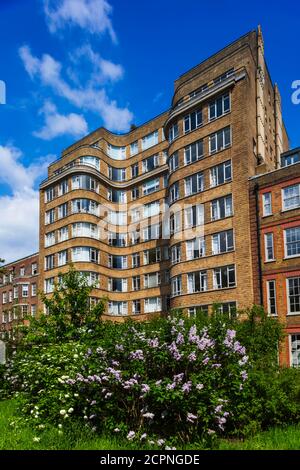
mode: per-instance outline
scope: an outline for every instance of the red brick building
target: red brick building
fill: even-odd
[[[250,182],[252,242],[254,290],[256,294],[255,303],[263,305],[270,315],[275,316],[284,324],[287,334],[284,345],[280,351],[280,360],[283,365],[300,366],[300,148],[281,154],[281,168],[268,173],[253,177]]]
[[[39,270],[38,261],[38,253],[34,254],[8,264],[4,266],[4,274],[0,276],[0,331],[3,337],[7,331],[10,336],[11,327],[28,314],[35,316],[37,312],[37,301],[38,279]]]

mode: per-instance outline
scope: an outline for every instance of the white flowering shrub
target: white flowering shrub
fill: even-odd
[[[235,330],[221,318],[217,318],[205,325],[178,317],[170,317],[146,324],[129,322],[124,325],[105,324],[101,338],[92,340],[90,344],[74,342],[49,346],[35,346],[28,350],[20,351],[8,368],[6,375],[12,389],[18,392],[23,401],[23,412],[38,425],[50,421],[63,429],[70,420],[80,419],[97,432],[115,433],[132,441],[160,445],[172,445],[176,442],[190,442],[226,434],[230,429],[243,403],[248,376],[248,358],[246,350],[237,339]]]

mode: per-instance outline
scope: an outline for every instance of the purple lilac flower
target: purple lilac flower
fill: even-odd
[[[210,357],[207,357],[201,362],[205,365],[207,365],[210,359],[208,358]]]
[[[145,433],[141,435],[140,440],[142,440],[146,439],[147,435],[146,433]]]
[[[129,359],[138,360],[142,360],[143,362],[144,358],[143,351],[141,350],[137,350],[135,351],[130,353],[129,357],[131,358]]]
[[[180,382],[178,383],[182,382],[182,381],[184,377],[184,373],[180,373],[182,374],[175,375],[173,378],[174,382],[178,382],[176,383]]]
[[[132,378],[128,380],[123,383],[123,388],[126,390],[133,388],[138,382],[136,379]]]
[[[121,344],[116,344],[115,347],[116,350],[119,351],[124,351],[124,346]]]
[[[197,360],[196,353],[194,352],[192,352],[188,357],[189,362],[195,362]]]
[[[215,409],[215,413],[221,413],[223,408],[223,405],[218,405]]]
[[[190,380],[188,383],[187,381],[184,385],[183,383],[182,390],[185,393],[189,393],[192,387],[192,383]]]
[[[150,389],[149,385],[145,384],[142,384],[142,388],[141,389],[142,393],[144,393],[144,394],[149,392],[150,390]]]
[[[135,436],[135,432],[134,431],[130,431],[127,435],[127,439],[129,440],[133,440]]]
[[[239,361],[239,365],[242,366],[243,366],[248,363],[249,359],[249,358],[248,356],[245,356]]]
[[[187,416],[187,422],[189,422],[193,424],[194,424],[194,422],[197,418],[198,417],[192,414],[193,413],[188,413]]]
[[[178,361],[182,358],[182,354],[180,354],[177,348],[177,346],[175,342],[173,342],[168,348],[171,354],[176,361]]]
[[[162,380],[157,380],[159,381],[156,381],[155,385],[158,386],[160,386],[162,382]]]
[[[180,331],[177,336],[176,343],[179,344],[184,344],[184,337],[182,333]]]
[[[204,386],[203,384],[197,384],[196,387],[196,389],[200,391],[201,390],[205,387]]]
[[[153,348],[154,349],[159,347],[159,342],[158,338],[154,338],[156,339],[152,339],[148,340],[148,343],[149,347]]]
[[[222,365],[220,364],[214,364],[213,363],[212,368],[214,368],[218,369],[222,367]]]
[[[163,446],[165,442],[165,440],[163,439],[159,439],[158,441],[157,439],[157,443],[159,446]]]
[[[172,383],[167,385],[166,388],[168,390],[174,390],[176,386],[176,383],[174,382]]]
[[[112,366],[117,367],[120,365],[119,361],[113,360],[112,361]]]
[[[182,319],[178,321],[178,326],[183,327],[184,325],[184,320]]]
[[[244,382],[245,381],[248,379],[248,375],[246,371],[242,371],[241,374],[241,376]]]

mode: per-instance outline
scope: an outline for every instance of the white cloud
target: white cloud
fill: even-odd
[[[11,189],[12,195],[4,195],[0,196],[0,258],[4,258],[8,262],[21,258],[38,251],[39,209],[39,196],[38,191],[34,189],[36,183],[39,178],[46,173],[46,169],[48,165],[55,157],[50,155],[33,163],[27,167],[20,161],[22,154],[20,150],[9,145],[5,146],[0,146],[0,163],[1,167],[0,178],[0,184],[7,184]]]
[[[93,34],[102,34],[108,32],[113,42],[117,42],[116,34],[115,34],[110,17],[113,9],[107,0],[44,0],[44,9],[49,29],[52,33],[65,28],[68,26],[77,26]]]
[[[81,109],[92,111],[100,115],[104,121],[104,125],[111,130],[118,131],[126,131],[129,129],[133,116],[131,112],[126,108],[120,108],[115,100],[110,100],[104,88],[98,88],[93,81],[85,87],[72,87],[61,77],[61,64],[48,54],[44,54],[41,59],[33,56],[28,46],[24,46],[20,48],[19,53],[25,68],[31,78],[39,77],[43,85],[50,86],[56,94],[66,99],[71,103]],[[111,65],[109,72],[108,62],[101,66],[106,73],[116,77],[121,72],[116,73],[116,68],[113,73]]]
[[[86,135],[88,132],[88,126],[86,121],[83,116],[73,113],[66,115],[59,114],[56,109],[55,105],[48,101],[47,100],[40,112],[45,115],[45,123],[44,127],[40,130],[33,133],[36,137],[46,140],[49,140],[59,136],[66,135],[70,135],[76,137],[80,137]]]

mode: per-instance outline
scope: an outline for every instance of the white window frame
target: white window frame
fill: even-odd
[[[294,210],[299,208],[300,206],[300,183],[299,183],[297,184],[296,184],[282,188],[282,210],[285,211]],[[291,207],[286,207],[286,200],[284,196],[286,190],[290,189],[293,188],[297,188],[298,190],[298,195],[291,197],[288,199],[299,198],[299,202],[298,205],[295,205]]]
[[[265,254],[265,262],[271,262],[275,261],[275,253],[274,238],[274,234],[273,232],[269,232],[264,234],[264,238]],[[269,257],[269,254],[268,249],[272,249],[272,257]],[[271,243],[269,246],[269,242],[271,241]]]
[[[290,280],[299,279],[299,287],[300,285],[300,276],[293,276],[295,277],[290,277],[286,279],[286,285],[287,301],[288,311],[288,315],[292,316],[295,315],[300,315],[300,309],[296,312],[291,312],[291,306],[290,295],[289,282]],[[300,291],[300,286],[299,288],[299,293]]]
[[[272,215],[272,194],[271,192],[267,192],[262,195],[263,216],[263,217],[267,217]],[[269,199],[269,201],[266,200]],[[269,208],[268,210],[266,209]]]
[[[268,313],[270,316],[274,316],[274,317],[278,315],[277,308],[277,299],[276,284],[276,280],[272,279],[267,281],[267,299]],[[270,287],[271,283],[274,284],[274,290],[275,298],[274,296],[275,304],[275,313],[271,313],[271,304]]]
[[[285,258],[287,259],[296,258],[300,256],[300,252],[294,255],[288,255],[288,252],[287,247],[288,249],[287,242],[287,231],[291,230],[295,230],[298,229],[300,233],[300,226],[296,226],[294,227],[290,227],[285,229],[284,232],[284,246]],[[290,242],[290,244],[295,243],[295,244],[299,243],[300,244],[300,239],[299,237],[299,242],[298,241],[292,242]]]

